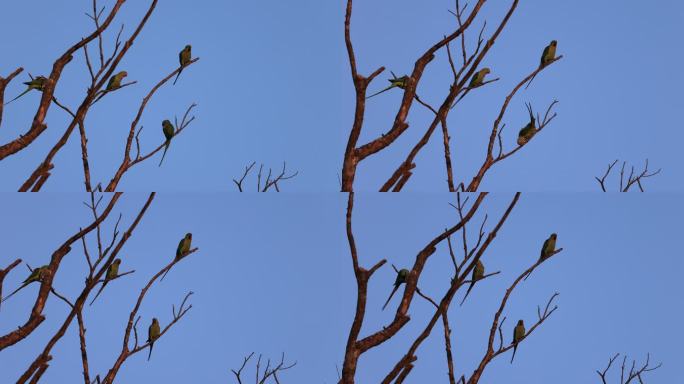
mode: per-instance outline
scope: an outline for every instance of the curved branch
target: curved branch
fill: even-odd
[[[98,226],[102,221],[106,219],[120,197],[121,193],[116,193],[112,197],[109,203],[103,212],[90,224],[65,241],[57,250],[53,252],[48,268],[48,272],[42,280],[36,300],[32,309],[28,320],[22,325],[7,334],[0,337],[0,351],[22,340],[35,330],[45,319],[42,313],[45,307],[52,286],[53,280],[62,260],[71,250],[71,246]]]

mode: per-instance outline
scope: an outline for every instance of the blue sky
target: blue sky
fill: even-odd
[[[122,156],[124,140],[140,99],[154,83],[177,65],[177,52],[188,42],[201,61],[184,73],[177,87],[164,87],[152,101],[141,121],[143,148],[162,142],[160,120],[182,114],[193,101],[198,103],[194,125],[175,141],[161,170],[155,159],[132,170],[119,185],[122,190],[207,191],[234,190],[231,179],[239,175],[245,165],[255,160],[277,169],[284,160],[301,174],[284,188],[293,191],[339,191],[338,174],[353,114],[353,90],[343,43],[343,2],[265,0],[257,2],[162,2],[121,66],[137,84],[108,96],[87,119],[93,181],[108,181]],[[456,178],[469,180],[483,159],[488,132],[506,92],[538,63],[539,52],[552,39],[557,39],[563,59],[536,79],[533,87],[515,98],[504,120],[511,144],[518,128],[526,123],[524,102],[531,101],[538,110],[558,98],[558,118],[523,151],[492,169],[481,186],[483,190],[578,191],[597,190],[594,178],[616,157],[639,165],[648,156],[653,167],[663,167],[663,173],[648,188],[653,191],[681,191],[684,169],[678,155],[683,136],[678,113],[683,106],[680,95],[684,54],[670,47],[683,32],[684,5],[674,0],[664,0],[649,8],[641,3],[612,0],[599,2],[554,0],[522,3],[485,62],[501,80],[465,99],[450,121]],[[409,72],[417,55],[453,28],[452,0],[439,1],[426,5],[407,0],[356,2],[352,31],[361,71],[367,74],[382,65],[399,74]],[[92,28],[84,14],[91,2],[21,1],[5,5],[0,27],[3,55],[0,71],[4,76],[20,65],[33,74],[46,74],[55,58]],[[392,149],[369,159],[359,169],[356,190],[377,190],[422,133],[430,115],[416,106],[409,118],[411,129]],[[49,129],[26,151],[5,160],[0,168],[3,190],[16,190],[62,133],[67,120],[64,112],[52,107],[47,118]],[[446,189],[440,136],[433,139],[417,159],[417,170],[406,190],[431,191]],[[53,176],[44,188],[49,191],[73,191],[83,186],[78,140],[73,139],[56,159]],[[388,92],[370,101],[362,143],[388,130],[400,97],[398,92]],[[26,130],[39,96],[33,93],[5,108],[0,141],[6,142]],[[77,55],[64,74],[57,96],[63,102],[74,107],[85,92],[87,72],[81,55]],[[418,92],[424,99],[436,103],[447,90],[448,68],[444,55],[439,55],[430,67]],[[127,2],[106,38],[107,49],[122,22],[128,35],[148,2]],[[489,2],[474,25],[477,30],[487,18],[489,33],[505,10],[503,2]],[[25,16],[37,11],[50,16],[27,27]],[[7,90],[8,97],[19,93],[23,86],[16,80]],[[386,85],[386,72],[370,87],[375,90]],[[474,32],[467,37],[474,44]]]
[[[355,285],[344,230],[344,194],[285,194],[269,198],[207,194],[160,194],[123,251],[122,270],[136,269],[136,273],[112,283],[85,313],[92,371],[102,372],[110,366],[120,345],[125,322],[141,286],[173,256],[178,239],[190,230],[200,251],[177,266],[162,283],[152,288],[141,310],[143,331],[153,315],[164,324],[170,319],[172,304],[177,304],[188,290],[194,291],[192,311],[156,344],[149,364],[142,353],[131,358],[120,372],[119,382],[145,381],[223,383],[232,381],[229,369],[238,367],[244,355],[254,351],[277,358],[282,351],[299,365],[281,378],[288,383],[335,383],[355,305]],[[673,194],[625,195],[525,193],[483,260],[488,271],[502,270],[501,274],[474,289],[464,307],[451,306],[457,370],[469,372],[484,350],[484,337],[504,287],[538,257],[540,244],[552,230],[559,234],[558,246],[566,250],[541,267],[514,294],[508,306],[508,328],[518,317],[532,323],[538,304],[544,304],[552,293],[559,292],[559,310],[519,348],[513,367],[508,354],[489,366],[484,382],[557,383],[596,382],[595,372],[617,351],[643,360],[647,352],[664,366],[651,376],[656,382],[675,382],[680,378],[678,349],[684,339],[681,327],[680,283],[684,265],[672,240],[677,238],[684,209],[683,197]],[[380,196],[376,194],[356,194],[354,231],[363,266],[384,258],[400,267],[410,265],[418,250],[458,216],[448,204],[454,196],[426,194]],[[81,202],[88,196],[77,194],[56,194],[36,197],[6,193],[0,203],[1,210],[14,220],[0,222],[0,232],[8,234],[0,261],[3,265],[19,256],[32,265],[41,265],[64,239],[89,221],[88,212]],[[430,305],[417,298],[410,311],[412,320],[394,340],[360,359],[358,382],[375,382],[388,371],[431,312]],[[65,305],[52,297],[47,306],[48,321],[24,341],[0,353],[3,376],[13,381],[44,344],[66,313]],[[45,382],[81,381],[77,334],[73,326],[55,349]],[[446,372],[440,327],[419,350],[419,359],[408,383],[443,382]],[[395,277],[390,267],[382,267],[370,283],[367,319],[362,335],[391,322],[392,310],[380,311]],[[76,295],[82,285],[84,261],[80,247],[67,256],[56,278],[56,286],[63,294]],[[37,291],[33,285],[2,305],[0,330],[3,334],[23,322]],[[448,284],[450,263],[445,247],[440,247],[422,277],[420,288],[436,296]],[[509,203],[511,194],[495,194],[488,196],[470,231],[473,236],[486,211],[491,226]],[[140,194],[125,195],[113,214],[124,213],[122,225],[126,226],[147,196]],[[16,286],[26,274],[23,266],[5,280],[6,287]]]

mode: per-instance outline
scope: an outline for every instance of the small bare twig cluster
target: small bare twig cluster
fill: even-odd
[[[487,171],[496,163],[510,156],[528,144],[528,140],[507,151],[503,151],[502,121],[512,99],[523,86],[545,69],[563,57],[559,55],[544,65],[538,65],[512,89],[503,102],[492,127],[484,162],[468,184],[454,181],[449,128],[447,122],[450,113],[463,97],[486,85],[500,79],[496,78],[471,86],[469,83],[494,44],[518,6],[519,0],[513,0],[507,12],[489,38],[484,39],[486,21],[480,30],[477,43],[472,52],[468,52],[465,36],[487,0],[477,0],[469,13],[465,14],[468,4],[463,6],[456,0],[456,10],[451,12],[456,18],[455,30],[438,41],[424,52],[414,63],[412,72],[400,86],[403,96],[389,130],[369,142],[360,144],[359,140],[363,127],[367,101],[366,92],[371,82],[386,69],[382,66],[367,76],[359,74],[351,37],[352,0],[347,0],[345,23],[345,40],[356,96],[356,102],[354,118],[345,152],[342,170],[342,191],[352,191],[358,165],[365,159],[390,147],[408,130],[409,125],[407,121],[414,100],[432,112],[434,116],[422,136],[381,187],[379,191],[400,191],[411,177],[416,166],[415,159],[431,138],[439,125],[442,131],[447,185],[449,191],[477,191]],[[418,88],[424,72],[439,51],[445,52],[454,78],[445,83],[445,94],[437,108],[418,96]],[[536,126],[535,135],[548,125],[557,115],[551,111],[558,101],[553,101],[548,107],[544,119]],[[451,49],[451,44],[459,41],[462,61],[457,64]],[[498,155],[493,155],[497,139],[499,148]]]
[[[634,166],[629,166],[629,173],[626,172],[628,166],[626,161],[623,160],[619,175],[620,175],[618,192],[628,192],[635,184],[641,192],[644,192],[643,180],[657,175],[661,172],[660,168],[655,171],[649,171],[649,160],[646,158],[644,168],[640,171],[636,171]],[[612,172],[615,166],[618,162],[617,158],[613,163],[609,164],[606,171],[602,177],[595,177],[603,192],[607,192],[608,188],[606,184],[606,180]]]
[[[262,372],[262,356],[260,353],[255,363],[254,382],[256,384],[264,384],[268,382],[272,382],[277,384],[281,383],[278,375],[283,372],[292,368],[298,363],[294,362],[289,364],[285,363],[285,354],[283,353],[279,362],[273,362],[269,359],[266,360],[266,364]],[[231,369],[232,374],[233,373],[238,384],[243,384],[243,371],[252,357],[254,356],[254,351],[245,357],[241,366],[238,370]]]
[[[427,320],[424,327],[404,353],[389,371],[381,382],[386,383],[402,383],[412,370],[418,358],[418,348],[428,337],[440,321],[444,328],[444,339],[449,380],[453,384],[457,382],[472,384],[477,383],[488,365],[494,358],[512,349],[514,344],[503,338],[504,313],[509,298],[520,282],[538,267],[564,249],[558,248],[544,259],[540,258],[528,268],[520,273],[506,291],[494,316],[491,326],[485,354],[470,375],[463,374],[459,376],[456,374],[451,342],[451,330],[447,313],[450,305],[460,288],[473,282],[471,278],[474,268],[483,258],[486,251],[518,202],[520,193],[516,194],[494,227],[490,231],[485,230],[487,214],[481,224],[475,245],[469,245],[467,233],[468,223],[473,219],[488,193],[480,193],[468,209],[465,208],[468,198],[461,200],[461,194],[457,193],[457,202],[454,206],[458,213],[459,221],[454,225],[447,228],[424,246],[417,254],[406,280],[403,293],[392,322],[360,339],[361,327],[364,321],[367,307],[368,283],[373,274],[387,262],[385,259],[378,261],[369,270],[360,265],[358,252],[352,229],[352,214],[355,194],[351,192],[348,198],[346,221],[346,230],[354,272],[357,282],[357,310],[351,326],[342,369],[341,384],[354,384],[359,358],[368,351],[379,346],[394,337],[412,319],[408,314],[412,301],[416,294],[434,305],[434,313]],[[439,299],[434,299],[428,294],[419,289],[419,282],[425,267],[437,250],[437,246],[444,242],[448,245],[450,259],[454,271],[449,286]],[[527,330],[522,342],[554,313],[557,308],[554,302],[559,293],[553,293],[543,309],[537,307],[537,320]],[[463,246],[462,261],[455,254],[451,236],[461,231]],[[480,284],[486,279],[499,274],[499,270],[485,275],[476,281],[474,285]],[[496,347],[495,343],[497,333],[499,341]]]
[[[275,174],[271,168],[268,169],[268,173],[265,175],[265,179],[263,179],[264,175],[264,164],[260,164],[256,179],[256,192],[266,192],[271,188],[280,193],[280,189],[279,182],[291,179],[298,175],[298,170],[288,174],[286,170],[286,163],[283,161],[283,165],[279,173]],[[251,174],[257,162],[253,162],[245,167],[243,174],[239,180],[233,178],[233,181],[239,192],[244,192],[246,187],[243,184],[247,176]]]
[[[124,260],[121,251],[130,238],[154,199],[156,193],[151,193],[133,221],[125,231],[121,232],[119,227],[122,218],[120,214],[115,224],[109,241],[105,241],[101,226],[111,213],[122,194],[118,192],[112,195],[105,208],[101,209],[103,196],[96,197],[95,193],[91,193],[89,202],[84,203],[92,213],[93,221],[68,239],[53,253],[49,263],[41,274],[39,280],[40,288],[28,320],[16,329],[0,337],[0,350],[10,347],[26,338],[42,324],[46,317],[44,310],[48,299],[51,293],[65,303],[69,309],[68,314],[37,356],[20,377],[16,383],[37,383],[49,367],[49,363],[52,359],[52,350],[65,334],[73,322],[77,321],[84,384],[112,383],[121,367],[128,357],[148,347],[149,343],[139,343],[135,325],[140,318],[136,315],[148,290],[161,275],[171,269],[179,260],[175,259],[154,275],[142,290],[131,313],[124,334],[122,351],[104,377],[97,375],[92,380],[88,357],[89,352],[86,339],[87,330],[83,314],[83,310],[92,291],[101,284],[100,290],[104,289],[106,283],[110,283],[136,271],[123,271],[106,281],[105,277],[115,260]],[[53,283],[62,261],[71,252],[73,244],[82,243],[85,264],[87,264],[87,273],[84,286],[79,294],[74,298],[70,299],[59,293]],[[192,305],[186,305],[191,292],[184,298],[178,310],[174,306],[171,320],[161,331],[160,338],[189,311]],[[18,258],[6,268],[0,271],[0,292],[2,292],[2,283],[6,275],[22,261]],[[94,252],[88,247],[87,236],[94,232],[95,236],[96,248]],[[128,345],[132,329],[136,337],[133,346]],[[197,247],[189,251],[183,258],[197,251]]]
[[[637,365],[637,360],[632,360],[631,364],[628,363],[628,355],[623,356],[622,362],[619,374],[619,384],[625,384],[634,383],[645,384],[644,376],[648,373],[653,371],[661,367],[662,363],[652,366],[650,362],[650,354],[647,354],[646,360],[643,364]],[[609,372],[614,363],[621,354],[617,353],[612,357],[610,358],[608,363],[604,370],[600,371],[596,371],[601,380],[602,384],[609,384]],[[618,383],[617,379],[614,383]]]
[[[87,133],[86,120],[90,111],[104,97],[136,83],[136,81],[122,83],[115,89],[105,88],[129,50],[155,10],[158,0],[151,0],[146,12],[126,42],[122,40],[124,28],[123,23],[115,37],[112,54],[106,54],[103,44],[104,34],[112,24],[126,0],[116,0],[108,14],[105,15],[105,7],[99,8],[97,0],[92,0],[92,12],[86,15],[94,22],[94,31],[70,47],[54,62],[52,71],[45,79],[44,84],[39,90],[42,94],[36,113],[28,131],[17,138],[0,146],[0,161],[27,148],[46,131],[47,127],[45,120],[50,106],[54,104],[70,116],[70,120],[64,132],[45,157],[20,187],[19,191],[39,191],[52,174],[55,158],[68,141],[77,126],[79,133],[84,183],[86,191],[93,191]],[[155,154],[163,147],[163,143],[146,155],[140,155],[139,133],[142,128],[135,132],[147,104],[157,90],[183,69],[179,65],[156,84],[143,99],[128,132],[122,161],[104,190],[111,192],[115,191],[122,177],[130,168]],[[59,102],[55,94],[63,71],[78,51],[82,51],[90,78],[85,94],[80,104],[75,110]],[[0,77],[0,122],[2,121],[3,105],[5,89],[12,80],[24,70],[20,67],[5,78]],[[97,57],[93,58],[89,52],[89,46],[97,41]],[[138,153],[135,158],[131,158],[131,148],[135,137]],[[176,126],[176,135],[182,132],[193,119],[189,119],[185,125]],[[200,58],[193,58],[185,67],[195,64]],[[103,189],[98,183],[95,190]],[[160,129],[159,138],[164,139]],[[196,105],[192,104],[191,109]]]

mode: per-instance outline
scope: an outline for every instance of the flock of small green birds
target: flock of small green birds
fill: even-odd
[[[519,132],[517,140],[517,144],[521,146],[527,143],[538,131],[535,119],[529,106],[530,122],[522,128]],[[477,88],[483,85],[485,78],[492,71],[487,66],[474,73],[466,91],[454,104],[458,103],[470,90]],[[556,59],[557,40],[552,40],[549,45],[544,48],[540,61],[539,69],[544,68]],[[393,88],[405,89],[408,83],[409,75],[398,77],[392,72],[392,78],[387,80],[390,82],[389,86],[367,97],[367,99],[378,95]],[[527,84],[526,89],[534,79],[534,75]]]
[[[553,255],[556,250],[557,233],[552,233],[544,242],[541,249],[540,257],[538,262],[541,263]],[[483,278],[485,274],[485,268],[483,263],[478,259],[472,273],[470,285],[460,305],[462,305],[475,283]],[[512,364],[517,349],[518,343],[525,337],[526,333],[524,322],[521,318],[514,329],[512,341],[513,349],[513,354],[511,360]],[[400,269],[398,272],[390,295],[382,308],[384,310],[397,290],[399,289],[400,285],[405,284],[411,271],[404,269]]]
[[[48,264],[32,270],[30,274],[17,289],[0,301],[3,302],[31,283],[42,281],[45,272],[49,270]],[[535,120],[530,107],[528,109],[530,116],[530,121],[519,133],[517,143],[521,146],[528,142],[537,132]],[[121,71],[111,77],[106,87],[94,101],[99,101],[106,93],[119,89],[122,85],[122,80],[129,74],[125,71]],[[110,281],[118,277],[121,260],[117,258],[108,268],[102,285],[93,299],[91,305]],[[162,129],[165,139],[165,148],[159,166],[161,166],[167,151],[176,132],[176,128],[168,119],[162,121]],[[6,104],[11,103],[32,90],[43,91],[47,79],[41,75],[23,83],[28,86],[25,91]],[[148,330],[149,355],[148,360],[150,359],[154,343],[161,335],[160,323],[157,318],[153,318]],[[390,86],[366,98],[371,98],[393,88],[405,89],[410,78],[406,75],[398,77],[392,73],[393,77],[389,80]],[[484,277],[485,271],[484,265],[479,259],[473,269],[470,285],[460,305],[462,305],[476,282]],[[526,335],[524,321],[520,319],[514,329],[512,343],[514,347],[511,362],[512,363],[519,343]],[[177,261],[187,255],[191,248],[192,234],[188,233],[180,240],[176,253],[175,260]],[[384,310],[399,287],[407,281],[410,271],[406,269],[400,269],[397,274],[392,291],[382,308]],[[179,55],[180,68],[173,84],[175,85],[182,71],[192,60],[191,45],[186,45]],[[557,234],[553,233],[544,243],[541,252],[540,261],[543,261],[555,252]],[[541,59],[540,68],[544,67],[555,59],[557,42],[553,40],[544,50]],[[473,89],[482,85],[486,75],[492,71],[486,67],[476,72],[471,79],[468,89]],[[169,268],[162,278],[169,272]]]
[[[49,265],[43,265],[43,266],[33,269],[30,274],[15,291],[0,300],[0,302],[4,302],[25,287],[34,282],[41,282],[45,276],[45,274],[49,269]],[[90,304],[91,305],[100,294],[106,285],[112,280],[119,276],[119,268],[122,260],[117,258],[109,265],[102,285],[93,299]],[[179,261],[189,253],[191,248],[192,237],[192,233],[187,233],[180,241],[177,248],[174,261]],[[148,356],[148,360],[150,359],[154,342],[160,337],[161,333],[160,324],[157,318],[153,318],[151,324],[148,329],[148,341],[150,348]],[[170,270],[170,267],[164,275]]]
[[[43,266],[33,269],[28,277],[22,282],[21,286],[0,301],[4,302],[26,286],[34,282],[40,282],[44,277],[45,272],[49,270],[48,264]],[[121,259],[116,258],[108,268],[102,285],[93,299],[90,304],[91,305],[109,282],[118,277]],[[556,247],[557,234],[553,233],[543,243],[540,255],[539,262],[543,262],[555,253]],[[485,266],[479,258],[471,275],[470,285],[460,305],[462,305],[475,284],[485,276]],[[192,233],[187,233],[179,242],[176,252],[174,261],[176,262],[180,260],[190,252],[192,240]],[[160,336],[160,325],[157,318],[153,318],[151,324],[148,329],[148,341],[150,348],[148,356],[149,361],[154,343]],[[406,269],[400,269],[397,274],[392,291],[382,308],[384,310],[399,287],[407,281],[410,271]],[[511,362],[512,364],[517,348],[518,344],[525,336],[526,333],[523,319],[520,319],[514,329],[512,343],[514,347]],[[169,267],[162,277],[162,280],[170,269]]]
[[[126,71],[120,71],[110,77],[105,90],[100,91],[98,95],[93,102],[93,105],[108,93],[116,90],[122,87],[122,80],[129,75]],[[43,91],[47,80],[44,76],[38,76],[34,78],[30,75],[31,80],[23,83],[27,85],[27,89],[19,95],[5,104],[6,105],[11,103],[26,94],[32,90]],[[176,133],[176,129],[169,119],[162,122],[162,131],[165,138],[164,151],[159,166],[161,166],[172,139]],[[184,68],[189,65],[192,60],[191,45],[187,45],[179,52],[179,59],[180,67],[177,75],[173,83],[175,85]]]

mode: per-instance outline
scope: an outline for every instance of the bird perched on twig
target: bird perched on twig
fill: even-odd
[[[148,362],[150,359],[154,343],[160,336],[160,326],[159,322],[157,318],[153,318],[152,322],[148,329],[148,341],[150,345],[150,349],[148,355]]]
[[[541,249],[540,256],[538,263],[542,262],[549,258],[555,251],[557,235],[556,233],[552,233],[549,238],[546,239],[543,244]],[[530,276],[532,272],[531,270],[530,273],[523,280],[527,280]]]
[[[173,125],[170,121],[171,120],[165,120],[162,122],[163,132],[166,140],[165,143],[165,147],[163,153],[163,155],[159,164],[159,166],[161,166],[164,159],[166,153],[171,143],[171,139],[174,137],[175,133],[175,129]]]
[[[543,261],[550,257],[553,253],[555,251],[556,245],[557,235],[556,233],[552,233],[549,238],[544,241],[540,255],[540,260]]]
[[[511,360],[511,364],[512,364],[518,345],[518,344],[525,336],[526,331],[525,328],[524,322],[521,318],[518,322],[514,329],[513,339],[512,344],[514,345],[513,354]]]
[[[179,56],[180,69],[175,79],[173,84],[175,85],[180,75],[185,67],[189,64],[192,59],[192,55],[191,51],[192,47],[189,44],[184,47],[184,49],[180,51]]]
[[[44,276],[44,272],[48,270],[49,265],[43,265],[43,266],[33,269],[30,274],[22,283],[17,289],[1,300],[2,303],[11,297],[19,291],[24,288],[28,285],[34,282],[38,282],[42,280]]]
[[[122,260],[117,258],[113,262],[108,268],[106,274],[104,281],[102,285],[93,299],[90,304],[91,306],[95,300],[100,294],[107,284],[112,280],[118,277],[118,272],[121,261]]]
[[[472,289],[476,282],[483,278],[485,272],[485,268],[482,262],[478,259],[478,260],[472,272],[471,281],[470,285],[463,299],[462,300],[460,305],[462,305],[465,300]]]
[[[394,78],[388,79],[390,85],[382,90],[371,95],[366,97],[366,99],[373,97],[391,89],[397,87],[401,89],[405,89],[408,83],[409,76],[405,75],[401,77],[397,77],[392,71],[390,71],[393,77]]]
[[[129,74],[125,71],[121,71],[111,77],[110,78],[106,87],[104,91],[101,91],[100,96],[96,98],[93,102],[93,104],[98,101],[108,93],[115,90],[121,88],[123,79]]]
[[[519,131],[517,142],[518,145],[521,146],[527,143],[537,132],[536,121],[535,117],[534,117],[531,104],[526,104],[528,111],[530,119],[529,123]]]
[[[400,269],[402,270],[398,271],[397,276],[395,280],[394,287],[390,295],[385,303],[382,308],[384,310],[388,304],[395,293],[398,289],[400,285],[406,283],[409,274],[409,270],[405,269]]]
[[[176,262],[187,255],[190,250],[191,246],[192,238],[192,233],[187,233],[179,242],[176,253],[175,258]],[[159,281],[163,280],[170,270],[170,267],[164,274]]]
[[[463,95],[458,99],[454,103],[451,108],[453,108],[459,101],[465,97],[468,92],[472,89],[482,86],[486,75],[492,72],[489,67],[484,67],[475,73],[471,79],[468,87],[465,91]]]
[[[555,58],[556,54],[557,42],[556,40],[552,40],[549,45],[544,48],[540,61],[540,68],[542,68],[551,63]]]
[[[542,69],[551,63],[556,57],[557,40],[552,40],[549,45],[544,48],[540,61],[539,69]],[[524,89],[527,89],[530,85],[536,76],[536,73],[529,81]]]
[[[31,80],[22,84],[27,85],[27,89],[16,97],[5,104],[7,105],[21,97],[32,90],[37,90],[41,92],[43,91],[45,84],[48,79],[43,76],[39,76],[34,79],[31,75]]]

